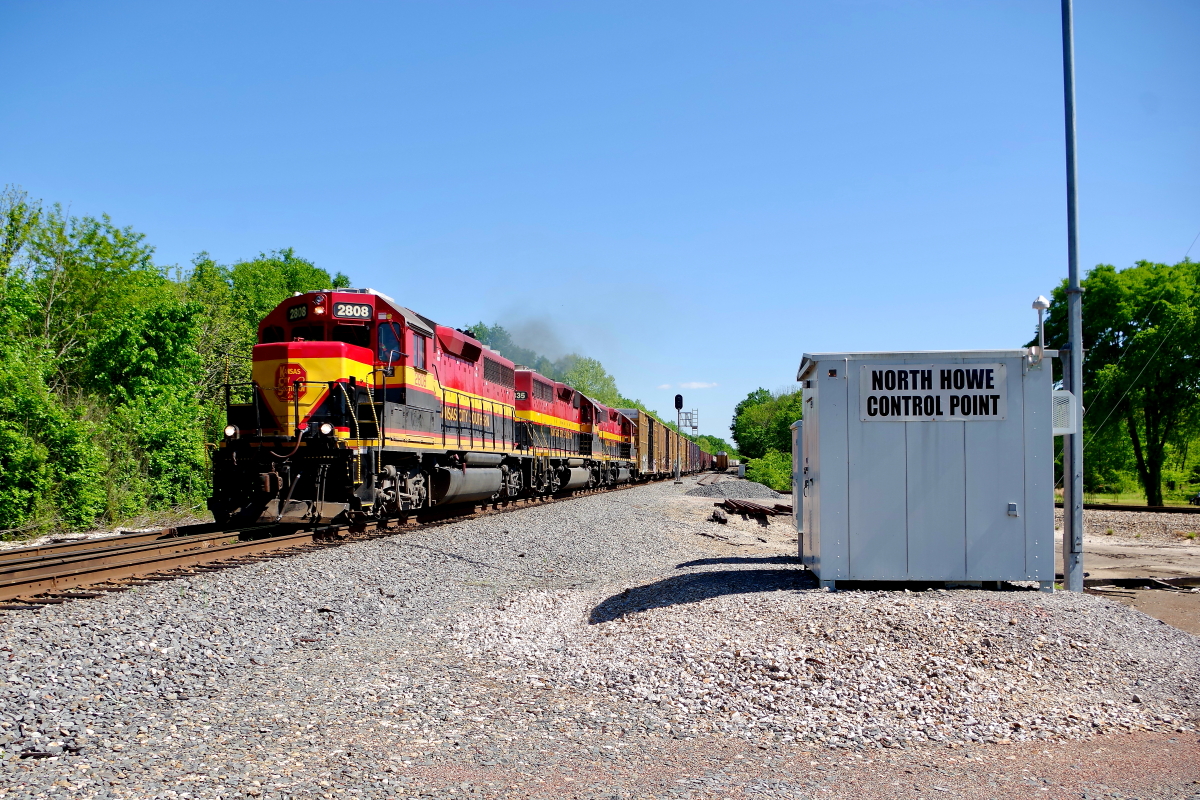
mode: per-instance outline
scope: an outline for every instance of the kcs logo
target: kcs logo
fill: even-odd
[[[278,399],[284,402],[294,402],[297,396],[294,384],[298,381],[302,383],[307,380],[307,373],[303,365],[292,363],[284,363],[277,368],[275,384],[275,393]],[[299,391],[303,392],[305,387],[301,386]]]

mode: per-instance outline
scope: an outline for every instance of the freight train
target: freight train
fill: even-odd
[[[466,332],[438,324],[372,289],[340,289],[297,293],[262,319],[252,357],[251,382],[225,386],[227,425],[213,462],[213,494],[208,504],[217,522],[360,522],[410,514],[455,503],[494,503],[665,477],[677,468],[684,474],[712,468],[712,457],[650,415],[635,410],[611,408],[565,384],[513,363]]]

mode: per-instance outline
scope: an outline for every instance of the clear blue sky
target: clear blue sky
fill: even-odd
[[[1019,347],[1033,331],[1032,301],[1066,275],[1059,3],[1055,0],[710,3],[690,2],[324,3],[0,2],[0,179],[80,214],[106,214],[147,234],[163,264],[186,264],[203,249],[225,263],[284,246],[453,326],[489,320],[553,333],[533,346],[566,347],[603,360],[624,392],[666,412],[680,384],[717,384],[683,391],[707,433],[726,436],[733,405],[751,389],[788,385],[803,351]],[[1200,2],[1076,0],[1083,265],[1180,260],[1200,228]]]

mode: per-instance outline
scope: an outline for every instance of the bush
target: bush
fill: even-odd
[[[771,449],[761,458],[752,459],[747,463],[746,478],[764,484],[777,491],[787,493],[791,492],[792,470],[791,454]]]
[[[224,267],[201,252],[189,274],[155,265],[153,248],[134,229],[117,227],[109,218],[72,217],[58,206],[45,209],[12,186],[0,191],[0,535],[26,535],[51,528],[83,528],[180,507],[196,509],[209,491],[209,464],[205,449],[224,426],[221,382],[248,379],[251,349],[260,317],[293,292],[349,285],[345,275],[332,276],[287,248]]]
[[[30,530],[55,525],[80,526],[88,524],[103,510],[105,493],[104,482],[104,453],[96,443],[94,427],[70,411],[48,387],[43,360],[11,347],[0,364],[0,529]]]

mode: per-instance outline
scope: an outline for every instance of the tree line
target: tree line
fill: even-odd
[[[747,459],[747,477],[782,492],[791,492],[792,452],[792,440],[791,425],[802,417],[802,397],[799,391],[790,392],[782,391],[773,393],[762,387],[751,392],[736,406],[730,429],[742,457]]]
[[[47,206],[14,186],[0,193],[0,531],[9,538],[54,528],[75,529],[117,523],[173,510],[201,515],[209,492],[209,448],[214,447],[225,423],[222,383],[250,380],[250,356],[260,318],[293,292],[350,285],[345,275],[332,276],[287,248],[226,265],[201,252],[187,269],[158,265],[144,235],[104,217],[73,216],[57,204]]]
[[[654,417],[699,446],[702,451],[714,454],[721,451],[732,452],[733,448],[721,438],[707,435],[694,436],[679,431],[677,423],[666,420],[639,400],[623,396],[618,389],[615,379],[597,359],[570,352],[555,361],[529,348],[516,344],[508,330],[498,324],[489,325],[480,322],[470,328],[471,334],[482,343],[518,364],[535,370],[550,379],[570,385],[584,394],[611,408],[637,409]]]
[[[159,519],[165,514],[202,515],[210,489],[209,449],[215,448],[225,424],[223,384],[249,382],[251,353],[260,319],[293,293],[350,286],[347,275],[330,273],[286,247],[224,265],[202,251],[185,267],[158,264],[145,235],[106,216],[73,216],[59,204],[46,205],[17,186],[0,191],[0,537],[13,538],[53,529],[77,529]],[[621,397],[612,376],[594,359],[573,354],[555,362],[516,348],[501,326],[476,326],[481,339],[608,404],[649,410],[641,402]]]
[[[1085,491],[1099,493],[1142,492],[1151,506],[1181,500],[1200,489],[1200,449],[1192,446],[1200,436],[1200,264],[1186,259],[1175,264],[1140,261],[1124,270],[1100,263],[1081,281],[1083,310],[1084,368],[1083,426]],[[1047,347],[1062,348],[1067,344],[1066,281],[1054,291],[1046,325]],[[1055,360],[1056,378],[1061,380],[1061,361]],[[1061,488],[1061,455],[1058,476]]]
[[[1181,501],[1200,492],[1200,428],[1200,264],[1186,259],[1175,264],[1140,261],[1123,270],[1107,264],[1096,265],[1083,280],[1084,395],[1083,401],[1084,485],[1086,493],[1143,494],[1149,506]],[[736,408],[730,431],[743,456],[749,459],[748,474],[778,490],[790,489],[790,424],[801,417],[801,393],[771,392],[760,388],[750,393]],[[1067,345],[1066,280],[1054,290],[1046,324],[1047,347],[1061,349]],[[1058,451],[1057,486],[1062,487],[1061,438],[1054,443]],[[1061,387],[1062,359],[1054,359],[1055,380]],[[1028,344],[1037,344],[1036,333]]]

